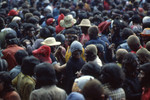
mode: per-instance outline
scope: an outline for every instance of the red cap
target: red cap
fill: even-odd
[[[52,18],[48,18],[46,22],[47,25],[53,24],[52,23],[56,20]]]
[[[111,23],[112,22],[103,21],[105,22],[101,22],[98,26],[98,28],[101,33],[106,29],[108,28]]]
[[[9,11],[8,16],[13,16],[18,15],[18,12],[15,10],[13,9]]]

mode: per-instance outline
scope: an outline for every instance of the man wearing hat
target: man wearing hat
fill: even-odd
[[[142,21],[143,25],[143,29],[144,29],[142,33],[141,33],[143,45],[145,46],[145,45],[150,39],[150,17],[149,16],[145,16]]]

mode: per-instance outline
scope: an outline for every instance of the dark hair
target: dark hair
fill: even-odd
[[[36,27],[34,25],[30,23],[26,23],[24,27],[24,30],[28,31],[29,29],[33,27],[34,28]]]
[[[45,28],[40,29],[40,38],[41,36],[44,40],[45,39],[52,36],[48,28],[44,27]]]
[[[129,52],[129,53],[125,55],[122,62],[122,66],[126,74],[131,74],[135,72],[138,67],[139,64],[138,59],[136,55],[136,54]]]
[[[100,80],[103,84],[107,84],[107,82],[110,86],[110,88],[115,89],[120,88],[121,87],[123,82],[125,78],[124,72],[123,71],[117,64],[113,63],[108,63],[110,64],[105,64],[102,68],[102,70]]]
[[[6,60],[4,59],[0,59],[0,71],[7,71],[8,69],[8,64]]]
[[[150,87],[150,76],[149,78],[150,74],[150,63],[146,63],[142,65],[141,65],[139,69],[140,71],[141,69],[144,73],[144,76],[141,81],[141,85],[148,88]]]
[[[2,93],[0,93],[0,97],[4,96],[5,94],[11,91],[14,91],[14,87],[13,89],[11,82],[12,81],[9,73],[10,72],[2,71],[0,73],[0,81],[4,82],[4,87]]]
[[[27,55],[28,57],[28,53],[24,50],[19,50],[15,53],[14,57],[15,55],[16,62],[20,65],[21,65],[23,60]]]
[[[142,20],[140,16],[136,14],[132,16],[132,19],[133,23],[140,24],[141,24]]]
[[[96,39],[98,35],[98,33],[99,31],[97,26],[91,26],[88,30],[88,32],[90,39]]]
[[[81,70],[82,74],[86,75],[90,75],[98,79],[98,78],[100,75],[100,73],[101,69],[99,65],[95,63],[87,63],[85,64],[84,64]]]
[[[36,65],[40,63],[40,61],[36,58],[33,56],[28,56],[24,58],[21,66],[21,70],[23,74],[31,76],[34,74],[34,70]]]
[[[38,23],[39,22],[37,18],[33,16],[34,17],[30,17],[28,20],[28,22],[34,24],[34,25]]]
[[[16,36],[17,35],[15,35],[12,33],[7,33],[5,37],[5,38],[7,45],[19,44],[19,42]]]
[[[121,34],[122,39],[125,40],[126,40],[129,36],[134,34],[133,30],[129,28],[124,28]]]
[[[8,27],[9,27],[16,30],[17,28],[17,31],[19,27],[18,23],[14,22],[10,22],[12,23],[9,23]]]
[[[57,81],[55,71],[52,65],[52,64],[44,62],[45,63],[41,63],[36,66],[35,71],[36,75],[37,83],[38,86],[36,87],[40,87],[42,86],[53,85],[57,83]]]
[[[65,36],[62,34],[57,34],[55,38],[57,42],[58,41],[62,43],[60,44],[64,44],[65,42]]]

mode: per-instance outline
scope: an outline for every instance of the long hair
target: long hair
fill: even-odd
[[[144,72],[144,76],[141,81],[141,85],[148,88],[150,87],[150,63],[146,63],[142,65],[139,69],[143,71]]]

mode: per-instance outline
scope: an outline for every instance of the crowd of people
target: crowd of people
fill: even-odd
[[[150,0],[1,0],[0,3],[0,75],[0,100],[150,100]]]

